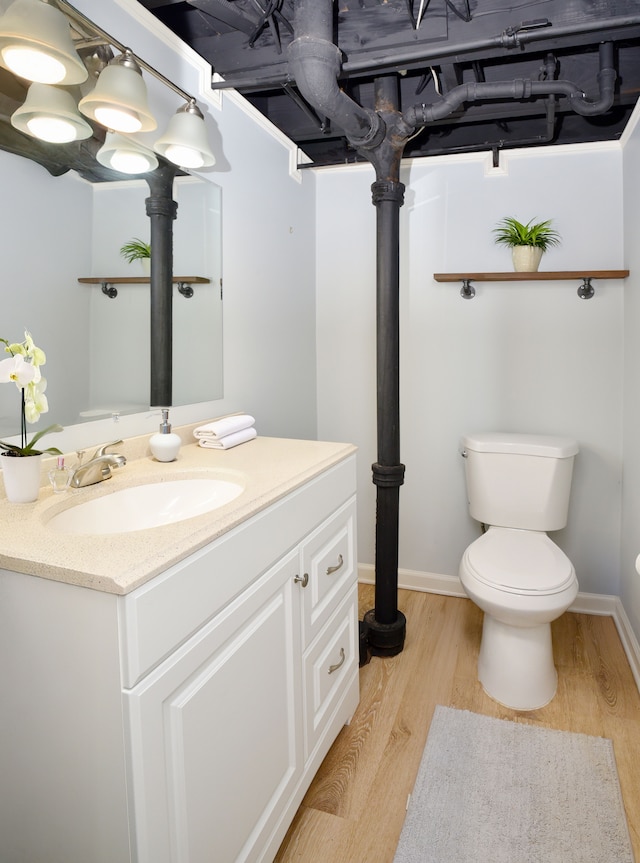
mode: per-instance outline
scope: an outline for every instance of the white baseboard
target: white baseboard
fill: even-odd
[[[640,692],[640,644],[635,634],[619,597],[612,595],[601,595],[580,592],[568,611],[588,614],[612,616],[632,671],[637,687]],[[428,572],[398,569],[398,584],[399,588],[465,598],[467,596],[458,577]],[[375,583],[375,567],[370,564],[358,564],[358,578],[361,583],[370,584]]]

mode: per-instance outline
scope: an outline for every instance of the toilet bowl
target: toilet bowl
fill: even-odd
[[[483,632],[478,663],[478,678],[486,693],[501,704],[518,710],[534,710],[548,704],[556,694],[557,674],[553,659],[550,624],[568,609],[578,594],[578,583],[573,566],[561,549],[544,533],[510,528],[491,527],[465,550],[460,566],[460,578],[466,593],[484,612]]]
[[[544,706],[554,697],[557,687],[557,673],[554,665],[550,624],[568,609],[577,596],[578,584],[573,564],[546,533],[566,526],[574,457],[578,450],[575,440],[554,436],[490,433],[464,436],[460,452],[465,457],[465,472],[470,514],[484,526],[485,532],[466,549],[460,563],[459,576],[466,593],[484,612],[483,632],[478,662],[478,679],[489,696],[505,706],[520,710],[534,710]]]

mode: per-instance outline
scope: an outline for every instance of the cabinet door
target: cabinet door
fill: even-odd
[[[302,755],[299,627],[294,606],[299,597],[293,580],[298,571],[298,554],[294,551],[264,576],[137,687],[124,695],[130,730],[137,851],[139,863],[231,863],[256,860],[281,815],[283,801],[289,797],[302,772]]]
[[[307,647],[319,633],[332,615],[344,596],[349,592],[357,579],[356,564],[355,537],[356,502],[353,498],[340,508],[304,541],[302,553],[303,575],[307,576],[306,585],[303,591],[303,648]]]

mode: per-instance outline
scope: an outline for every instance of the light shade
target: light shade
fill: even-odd
[[[0,63],[22,78],[40,83],[72,85],[81,83],[89,77],[87,70],[76,51],[72,39],[68,20],[60,10],[39,0],[14,0],[0,20]]]
[[[38,139],[53,143],[66,143],[76,140],[83,140],[91,137],[93,131],[91,127],[78,112],[74,99],[68,91],[47,84],[34,83],[30,85],[25,103],[15,111],[11,118],[11,124],[20,131]]]
[[[169,122],[167,129],[154,145],[155,151],[167,159],[180,167],[194,169],[215,165],[215,157],[209,147],[203,115],[193,99],[178,110]]]
[[[110,61],[100,74],[95,88],[80,101],[78,107],[82,113],[109,129],[126,133],[152,131],[157,127],[157,123],[150,111],[147,102],[147,93],[141,70],[129,50]]]
[[[109,131],[106,136],[105,142],[96,155],[97,161],[104,166],[119,172],[129,174],[141,174],[154,170],[158,165],[158,161],[153,152],[129,138],[116,132]]]

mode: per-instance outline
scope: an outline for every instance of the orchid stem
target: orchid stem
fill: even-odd
[[[25,396],[24,387],[21,390],[21,446],[23,450],[25,448],[27,443],[26,438],[27,434],[26,429],[25,402]]]

